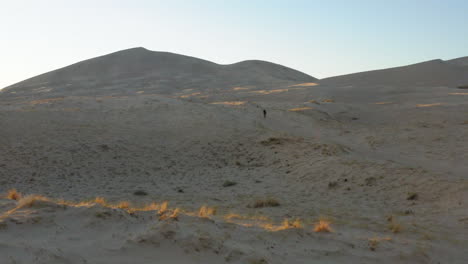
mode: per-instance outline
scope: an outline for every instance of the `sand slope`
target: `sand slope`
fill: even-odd
[[[342,86],[345,85],[409,85],[424,87],[443,86],[453,86],[462,85],[468,83],[468,67],[466,63],[466,57],[449,61],[435,60],[429,61],[406,66],[380,70],[351,74],[323,79],[319,82],[323,84]]]
[[[129,80],[117,69],[103,71],[103,76],[117,76],[103,94],[86,95],[91,85],[76,86],[83,95],[75,95],[57,86],[58,97],[52,90],[39,93],[23,85],[6,90],[0,98],[0,192],[6,195],[0,201],[0,263],[312,263],[467,263],[468,184],[467,173],[468,102],[463,90],[448,86],[419,86],[393,83],[383,75],[379,85],[373,86],[375,80],[363,73],[362,81],[343,86],[311,81],[280,71],[275,72],[277,80],[264,87],[261,77],[244,85],[217,89],[194,86],[188,90],[170,89],[164,94],[152,92],[142,83],[134,82],[133,93],[124,94],[121,83],[131,82],[144,67],[145,58],[131,58],[138,69]],[[269,76],[277,66],[255,60],[222,67],[229,68],[243,79],[255,68],[254,76]],[[46,198],[10,200],[6,194],[13,187],[23,194],[38,194]],[[332,232],[314,232],[321,219],[329,224]],[[83,71],[76,80],[90,80],[100,73]],[[62,83],[75,78],[71,72],[69,77],[52,77]],[[177,82],[188,84],[193,76],[187,75]],[[432,61],[428,67],[414,66],[418,69],[435,69]],[[207,67],[221,67],[204,61]],[[147,73],[157,80],[149,66]],[[183,62],[179,72],[187,72]],[[167,72],[177,71],[176,66]]]
[[[156,52],[141,48],[133,48],[80,62],[24,81],[2,89],[2,96],[31,96],[42,97],[46,95],[62,96],[67,95],[119,95],[134,94],[139,91],[164,94],[178,92],[187,89],[201,88],[205,90],[217,90],[228,89],[235,86],[250,85],[266,86],[272,83],[298,81],[302,82],[315,81],[316,79],[298,71],[279,65],[263,61],[246,61],[228,65],[220,65],[207,61],[187,56],[164,52]],[[9,94],[12,90],[15,94]]]

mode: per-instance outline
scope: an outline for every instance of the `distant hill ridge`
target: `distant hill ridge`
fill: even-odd
[[[362,86],[389,85],[433,86],[459,86],[464,84],[468,84],[468,57],[461,58],[445,61],[438,59],[410,65],[392,68],[350,74],[322,79],[319,83],[328,85],[337,86],[347,85]]]
[[[306,74],[284,66],[264,61],[250,60],[227,65],[222,65],[196,58],[167,52],[157,52],[148,50],[144,48],[132,48],[79,62],[66,67],[33,77],[5,88],[1,93],[30,94],[38,94],[46,92],[50,94],[63,95],[118,94],[133,93],[140,90],[162,93],[171,93],[191,88],[200,89],[227,89],[233,86],[252,85],[264,88],[273,83],[304,82],[312,82],[318,80]]]

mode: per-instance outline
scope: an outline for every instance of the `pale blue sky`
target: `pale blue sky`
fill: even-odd
[[[197,57],[223,64],[232,63],[248,59],[259,59],[274,62],[297,69],[319,78],[367,70],[403,65],[438,58],[449,59],[468,55],[468,1],[464,0],[303,0],[233,0],[229,1],[213,0],[184,1],[178,0],[130,0],[126,1],[112,0],[0,0],[0,88],[39,74],[82,60],[127,48],[142,46],[152,50],[173,52]]]

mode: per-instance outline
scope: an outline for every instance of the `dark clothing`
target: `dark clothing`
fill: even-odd
[[[264,119],[265,117],[266,119],[266,114],[267,114],[266,110],[263,110]]]

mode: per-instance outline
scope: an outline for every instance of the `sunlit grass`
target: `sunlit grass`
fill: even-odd
[[[302,83],[288,86],[291,87],[307,87],[316,86],[319,84],[315,83],[311,83],[312,82],[308,83]]]
[[[232,90],[237,91],[249,90],[251,88],[243,87],[233,87]]]
[[[428,107],[439,106],[443,104],[441,103],[434,103],[430,104],[418,104],[415,106],[420,107]]]
[[[6,197],[7,199],[16,200],[20,200],[22,196],[21,193],[19,193],[16,189],[12,189],[8,191]]]
[[[247,101],[227,101],[223,102],[214,102],[210,104],[221,105],[227,105],[236,106],[243,105],[247,103]]]
[[[194,92],[194,93],[178,96],[181,98],[187,98],[199,95],[201,95],[201,93],[199,92]]]
[[[209,207],[204,205],[204,206],[201,207],[198,212],[198,217],[204,218],[208,218],[216,214],[216,208],[212,207]]]
[[[271,90],[262,90],[252,91],[249,93],[253,93],[266,95],[276,93],[281,93],[289,91],[289,89],[275,89]]]
[[[296,112],[301,111],[310,110],[315,108],[311,107],[299,107],[301,108],[296,108],[288,109],[288,111]]]
[[[317,232],[324,232],[326,233],[331,232],[333,231],[330,226],[331,223],[329,221],[325,220],[319,220],[314,226],[314,231]]]
[[[368,240],[369,248],[373,251],[375,251],[380,243],[381,242],[386,241],[390,241],[393,239],[389,237],[375,237],[373,238],[369,238]]]
[[[113,203],[106,201],[103,197],[98,197],[89,200],[76,202],[59,199],[53,199],[38,195],[30,195],[22,197],[15,192],[10,192],[16,194],[12,197],[17,201],[16,207],[4,213],[0,218],[4,218],[9,216],[19,209],[33,207],[36,202],[43,202],[50,203],[72,207],[87,207],[100,206],[111,209],[122,210],[129,213],[133,213],[141,211],[150,211],[154,212],[160,221],[165,220],[178,220],[180,215],[202,218],[210,218],[218,221],[221,220],[230,223],[246,227],[255,227],[274,232],[289,229],[305,229],[309,227],[299,218],[285,218],[282,222],[278,223],[263,215],[258,215],[250,216],[232,213],[228,213],[223,215],[218,215],[215,207],[204,205],[195,211],[188,211],[178,208],[170,208],[168,202],[157,203],[153,202],[139,207],[133,206],[129,201],[121,201]],[[317,232],[332,232],[329,221],[324,220],[320,220],[312,229]],[[257,200],[252,207],[256,208],[276,206],[280,203],[273,199]]]

